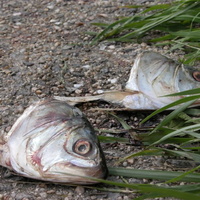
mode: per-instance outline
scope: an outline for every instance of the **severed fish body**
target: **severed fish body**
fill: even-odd
[[[58,99],[69,102],[69,103],[74,105],[77,103],[91,101],[100,99],[106,101],[119,104],[129,109],[137,110],[137,109],[141,110],[145,109],[152,110],[160,108],[179,99],[183,98],[183,96],[173,96],[163,97],[163,96],[188,90],[198,88],[200,87],[200,71],[193,68],[176,62],[160,54],[153,52],[149,52],[147,51],[137,56],[131,71],[129,79],[126,84],[125,91],[107,91],[100,95],[93,96],[77,97],[54,97]]]
[[[91,184],[97,182],[83,177],[104,178],[107,176],[107,169],[103,153],[96,135],[92,127],[86,118],[79,109],[57,100],[43,100],[45,101],[40,101],[28,107],[15,123],[7,135],[1,136],[2,141],[0,145],[1,149],[0,162],[1,165],[10,169],[21,175],[26,177],[48,181],[81,184]]]

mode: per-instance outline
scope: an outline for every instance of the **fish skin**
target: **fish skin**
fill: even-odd
[[[85,177],[102,178],[106,178],[108,171],[103,153],[94,130],[89,122],[79,109],[69,105],[67,103],[52,99],[48,99],[37,102],[26,109],[22,115],[17,120],[7,135],[5,135],[0,146],[0,164],[14,171],[18,174],[30,178],[48,181],[69,183],[78,184],[92,184],[98,182]]]
[[[158,53],[149,51],[145,51],[137,56],[131,69],[130,75],[126,85],[125,89],[121,91],[106,91],[101,95],[78,97],[61,97],[57,96],[53,98],[68,102],[73,105],[83,102],[93,101],[100,100],[106,101],[112,103],[118,104],[129,110],[153,110],[158,109],[184,97],[185,96],[173,96],[163,97],[163,96],[184,91],[197,88],[200,88],[200,71],[197,69],[179,63],[169,58]],[[200,101],[195,102],[195,106],[199,105]],[[175,109],[176,107],[170,108]]]

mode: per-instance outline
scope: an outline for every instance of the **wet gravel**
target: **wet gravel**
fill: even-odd
[[[14,122],[22,113],[24,109],[34,101],[40,99],[56,95],[63,96],[82,96],[92,94],[98,94],[105,90],[117,90],[123,88],[128,78],[131,67],[137,54],[145,50],[152,50],[166,53],[168,49],[167,45],[161,49],[146,44],[103,42],[93,46],[89,45],[92,37],[85,32],[99,31],[99,28],[90,24],[97,22],[112,22],[122,16],[128,16],[138,12],[138,9],[131,9],[123,6],[135,3],[146,5],[151,4],[156,1],[147,0],[93,0],[89,1],[85,0],[32,0],[28,1],[18,0],[1,0],[0,5],[0,111],[1,113],[0,118],[1,134],[6,134],[9,130]],[[75,186],[57,185],[49,183],[35,181],[18,176],[8,175],[7,170],[0,167],[1,172],[0,189],[0,199],[5,199],[9,200],[18,199],[28,200],[35,199],[39,200],[46,199],[53,200],[58,199],[62,200],[81,199],[95,200],[96,199],[109,199],[126,200],[134,198],[136,195],[127,191],[123,193],[117,192],[100,191],[96,189],[91,189],[80,186]],[[104,102],[97,102],[79,105],[95,128],[104,129],[120,130],[122,127],[116,119],[111,117],[107,112],[101,111],[92,111],[88,109],[98,107],[103,108],[112,107]],[[124,162],[119,166],[128,167],[132,167],[140,169],[160,169],[164,170],[172,168],[178,164],[172,159],[151,157],[137,157]],[[128,145],[121,143],[113,144],[102,144],[105,153],[108,166],[112,166],[119,158],[131,153],[141,150],[143,146],[136,144]],[[116,114],[122,118],[133,127],[137,127],[139,123],[149,112],[120,112]],[[132,179],[126,180],[133,183],[146,183],[150,181],[143,179],[144,180]],[[159,121],[162,116],[159,116],[147,125],[152,125]],[[129,133],[119,133],[118,136],[130,138]],[[121,180],[120,177],[115,177],[109,176],[110,180]],[[179,55],[174,54],[169,56],[178,59]],[[98,187],[106,188],[107,186],[100,184]],[[99,133],[108,136],[112,133]]]

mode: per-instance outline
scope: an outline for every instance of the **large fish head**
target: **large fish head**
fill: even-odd
[[[37,157],[41,158],[41,163],[42,169],[43,177],[45,176],[47,178],[51,177],[51,179],[66,182],[66,180],[71,183],[76,183],[89,184],[95,182],[97,182],[90,179],[86,179],[85,177],[104,178],[107,176],[107,169],[104,156],[99,143],[92,127],[84,120],[84,125],[82,120],[78,117],[73,119],[73,124],[76,124],[76,126],[65,128],[63,130],[63,135],[57,139],[56,138],[52,141],[45,145],[45,146],[41,151],[36,153]]]
[[[107,169],[103,153],[96,135],[92,127],[80,110],[60,101],[54,100],[46,101],[40,102],[26,110],[23,114],[16,122],[11,130],[11,135],[8,142],[10,150],[10,163],[13,169],[18,173],[31,178],[57,182],[64,182],[80,184],[87,184],[96,183],[96,181],[86,177],[101,178],[105,178],[107,175]]]

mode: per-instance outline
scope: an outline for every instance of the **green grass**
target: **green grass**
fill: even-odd
[[[169,113],[154,129],[150,129],[147,133],[140,134],[136,136],[143,144],[144,149],[139,152],[130,154],[118,160],[118,163],[122,162],[130,158],[140,156],[161,156],[165,155],[170,156],[176,156],[173,158],[193,160],[196,163],[200,163],[200,108],[189,108],[190,105],[200,98],[200,89],[195,89],[171,95],[191,95],[190,97],[186,97],[160,109],[147,116],[141,123],[141,125],[154,116],[175,105],[179,105],[179,108]],[[159,185],[141,184],[132,184],[107,181],[100,181],[110,185],[132,189],[133,192],[137,192],[144,195],[136,199],[142,199],[160,197],[173,197],[179,199],[200,199],[200,173],[198,173],[200,166],[199,166],[184,172],[172,171],[142,170],[131,168],[109,167],[110,175],[124,177],[144,178],[147,179],[160,180]],[[111,116],[118,120],[121,124],[124,130],[130,131],[131,127],[122,119],[112,113]],[[127,142],[123,137],[122,139],[113,137],[104,142]],[[178,182],[187,182],[187,185],[179,186]],[[170,186],[165,184],[168,183],[176,183],[178,186]],[[166,144],[171,145],[172,149],[167,149]],[[101,139],[102,143],[106,137]]]
[[[200,1],[188,0],[176,0],[171,3],[158,5],[148,6],[129,5],[124,7],[128,8],[140,8],[142,11],[132,16],[125,16],[110,24],[100,23],[94,23],[94,25],[102,28],[102,32],[96,34],[91,44],[95,44],[103,40],[121,42],[138,43],[145,42],[152,45],[163,46],[170,46],[169,51],[181,50],[185,52],[185,57],[181,62],[186,64],[193,65],[200,60]],[[193,160],[196,164],[200,163],[200,108],[189,108],[190,105],[200,98],[200,88],[195,89],[172,95],[191,95],[166,106],[154,112],[141,121],[141,125],[159,113],[165,111],[169,108],[179,105],[179,108],[170,113],[154,128],[135,136],[135,139],[139,140],[145,148],[139,152],[130,154],[118,160],[118,164],[129,158],[140,156],[175,156],[173,158]],[[179,199],[200,199],[200,174],[199,172],[200,166],[198,166],[185,172],[173,171],[139,170],[133,168],[129,169],[125,168],[113,167],[109,168],[110,175],[122,177],[147,178],[145,179],[159,180],[159,184],[131,184],[124,182],[124,178],[117,182],[105,180],[99,180],[103,183],[122,188],[127,188],[134,193],[137,192],[142,195],[134,199],[145,199],[159,197],[173,197]],[[122,138],[108,137],[101,137],[101,142],[113,143],[114,142],[120,142],[127,143],[126,139]],[[124,130],[131,131],[131,127],[122,119],[112,113],[110,115],[120,122]],[[179,181],[188,183],[185,185],[179,185]],[[171,183],[176,184],[176,186],[170,186]],[[172,148],[166,148],[169,144]],[[134,139],[134,135],[129,136]]]
[[[94,23],[94,25],[104,28],[100,33],[96,33],[96,35],[92,42],[93,45],[100,41],[105,40],[123,42],[145,42],[157,45],[169,45],[171,51],[178,49],[184,50],[186,53],[183,63],[193,65],[200,57],[200,14],[200,2],[192,0],[177,0],[170,4],[155,5],[148,7],[143,6],[144,10],[143,11],[135,15],[128,17],[124,17],[110,24]],[[128,8],[141,8],[141,6],[137,6],[126,6],[128,10]],[[150,35],[152,37],[144,37]]]

